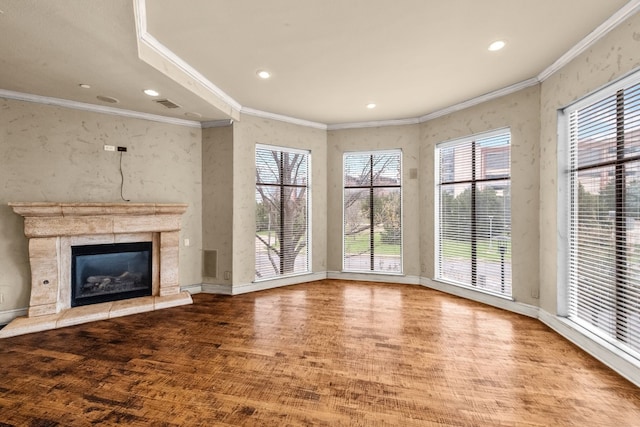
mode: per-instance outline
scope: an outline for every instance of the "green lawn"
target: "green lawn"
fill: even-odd
[[[445,258],[469,258],[471,253],[471,246],[470,242],[466,242],[453,240],[443,240],[443,254]],[[361,233],[356,235],[348,236],[345,241],[345,254],[352,254],[369,253],[369,237],[368,233]],[[499,242],[495,240],[492,243],[487,240],[479,240],[477,246],[477,255],[479,260],[495,261],[500,262]],[[399,255],[401,251],[400,245],[392,245],[381,243],[381,231],[374,234],[377,255]],[[511,260],[511,243],[507,242],[505,254],[505,260]],[[257,234],[266,239],[268,234],[268,231],[262,231]],[[275,233],[271,233],[272,243],[275,243]]]
[[[442,242],[443,250],[443,254],[445,258],[470,258],[471,250],[471,243],[467,242],[452,240],[445,240]],[[487,240],[478,240],[477,245],[477,259],[480,259],[490,261],[500,261],[499,242],[495,240],[491,243]],[[505,260],[511,260],[511,243],[507,241],[505,255]]]
[[[370,241],[368,232],[349,236],[345,240],[345,254],[352,254],[369,253]],[[385,244],[381,242],[381,232],[374,232],[374,240],[376,247],[376,255],[399,255],[401,251],[400,245],[395,245]]]

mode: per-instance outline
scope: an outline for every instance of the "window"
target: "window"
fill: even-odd
[[[306,151],[264,146],[256,146],[256,227],[255,250],[255,267],[257,280],[309,272],[309,183],[310,153]]]
[[[361,153],[348,153],[344,155],[343,227],[343,270],[359,272],[402,273],[401,178],[401,150]]]
[[[502,130],[469,138],[439,144],[436,149],[436,159],[438,163],[436,170],[436,217],[437,255],[436,278],[454,284],[500,295],[511,296],[511,269],[510,148],[510,132]]]
[[[636,74],[635,79],[628,79],[608,87],[564,111],[568,134],[569,164],[567,181],[570,188],[569,214],[568,275],[567,316],[571,320],[640,359],[640,96],[640,77]]]

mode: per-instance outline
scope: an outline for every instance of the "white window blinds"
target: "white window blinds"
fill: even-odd
[[[437,256],[436,277],[441,280],[463,286],[503,295],[511,296],[511,239],[510,131],[500,131],[480,136],[439,144],[435,151],[438,164],[436,185],[437,205]]]
[[[351,153],[344,154],[343,233],[343,270],[348,271],[398,273],[402,273],[402,223],[401,207],[402,183],[401,150],[394,151]]]
[[[274,147],[256,146],[256,192],[255,197],[256,209],[255,267],[257,280],[302,273],[309,271],[308,251],[309,245],[309,168],[310,156],[309,152]]]
[[[569,181],[570,185],[569,278],[568,313],[569,318],[638,357],[640,350],[640,84],[621,84],[607,88],[585,105],[567,109],[570,159]]]

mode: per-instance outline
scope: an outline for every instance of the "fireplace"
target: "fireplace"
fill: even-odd
[[[121,243],[94,245],[72,246],[71,285],[71,307],[121,300],[152,295],[152,242],[136,242],[134,243]]]
[[[193,303],[189,292],[180,290],[179,275],[181,217],[187,210],[187,204],[171,203],[72,203],[49,202],[18,202],[9,204],[15,213],[24,217],[25,236],[29,239],[29,261],[31,273],[31,294],[26,316],[16,318],[0,330],[0,338],[75,325],[167,308]]]

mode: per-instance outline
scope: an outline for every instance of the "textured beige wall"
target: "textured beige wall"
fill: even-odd
[[[419,276],[419,235],[417,231],[419,227],[419,179],[409,179],[410,169],[418,169],[419,153],[419,125],[410,125],[408,126],[397,126],[329,131],[327,136],[328,154],[328,203],[327,207],[328,215],[327,235],[328,243],[328,271],[342,271],[342,235],[343,153],[350,151],[362,151],[392,149],[402,149],[403,173],[403,274],[410,276]]]
[[[422,131],[420,157],[421,201],[421,247],[423,270],[422,276],[433,278],[435,263],[434,236],[434,148],[438,143],[496,129],[509,127],[511,131],[512,239],[512,282],[514,300],[538,306],[538,299],[533,297],[538,291],[538,247],[539,231],[538,227],[539,175],[539,124],[540,88],[538,85],[520,91],[422,124]]]
[[[272,120],[243,115],[240,121],[234,121],[233,167],[233,285],[246,285],[255,279],[255,144],[262,144],[311,150],[312,160],[311,180],[312,184],[312,255],[311,266],[313,272],[326,271],[326,236],[327,216],[326,212],[327,184],[327,140],[326,131]]]
[[[181,239],[190,238],[191,246],[180,248],[180,284],[184,286],[201,282],[201,142],[202,138],[200,129],[158,123],[0,98],[0,238],[0,290],[5,296],[0,311],[23,308],[28,305],[30,286],[27,241],[23,233],[23,220],[6,205],[10,201],[121,202],[120,191],[119,153],[103,151],[103,144],[126,146],[129,152],[123,154],[124,196],[134,202],[172,202],[189,203],[189,209],[183,217]]]
[[[540,227],[541,231],[540,248],[540,277],[541,285],[540,306],[546,311],[553,314],[557,313],[557,300],[558,284],[557,271],[558,262],[557,241],[557,194],[558,190],[557,181],[558,110],[579,99],[640,66],[640,13],[637,13],[616,28],[589,49],[542,83],[541,96],[541,133],[540,178],[541,191],[540,200]]]
[[[215,128],[203,129],[202,179],[203,183],[203,212],[202,216],[203,230],[203,250],[217,250],[218,258],[218,273],[217,278],[204,278],[205,283],[231,285],[232,261],[233,181],[233,126]],[[225,272],[229,272],[229,278],[225,280]]]

